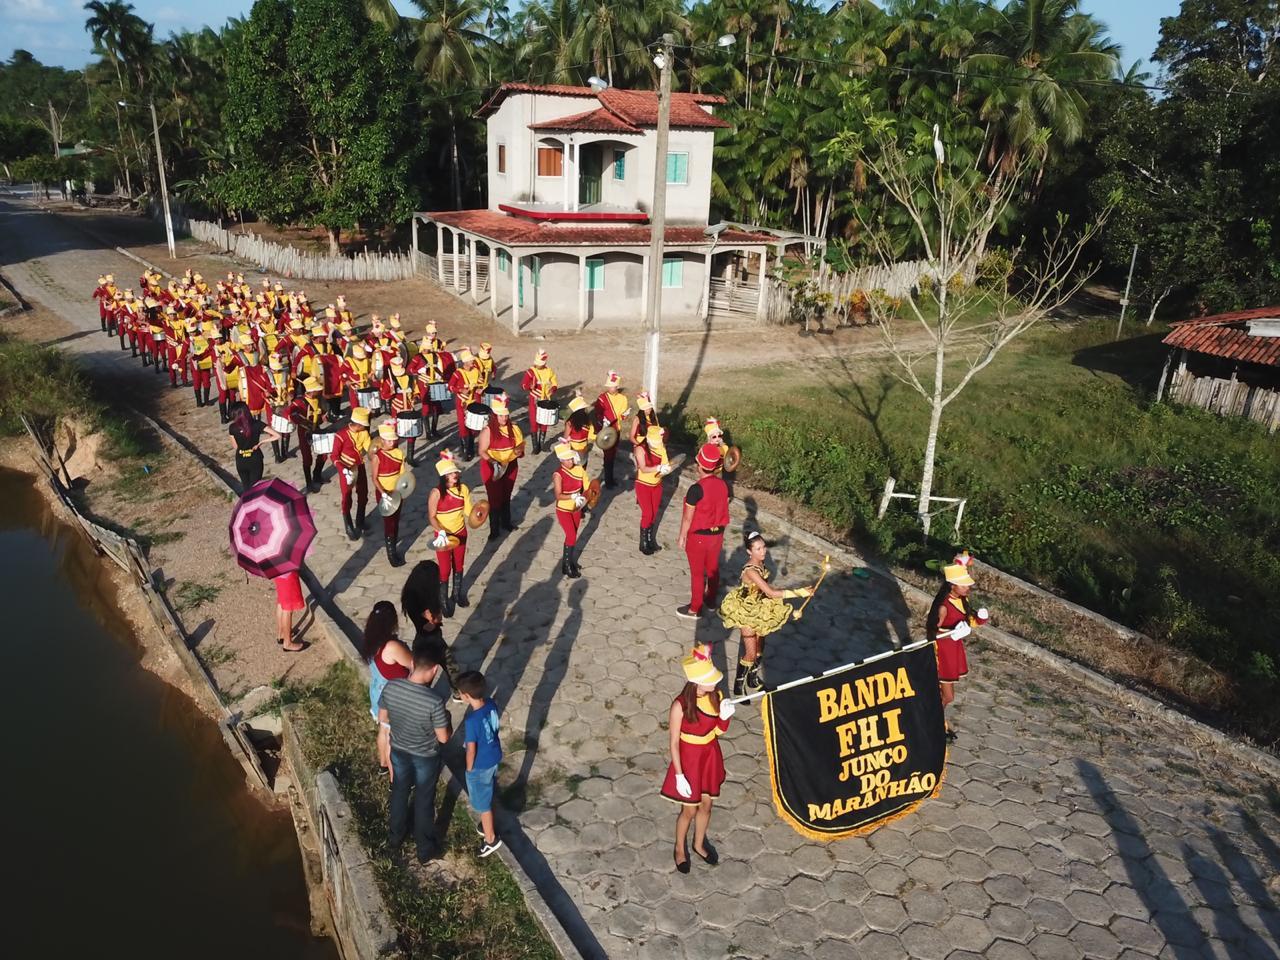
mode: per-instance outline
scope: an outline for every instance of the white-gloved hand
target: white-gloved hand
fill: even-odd
[[[978,609],[976,613],[978,618],[985,621],[989,620],[990,616],[987,608],[983,607]]]
[[[585,497],[581,495],[575,495],[574,500],[575,506],[579,509],[585,508],[587,501]]]
[[[435,549],[440,550],[445,549],[448,545],[448,534],[444,531],[438,531],[435,537],[432,541],[432,545]]]
[[[576,465],[581,465],[582,461],[582,457],[580,453],[574,451],[573,458],[573,463]]]
[[[676,775],[676,789],[679,795],[687,799],[692,797],[692,789],[690,784],[685,775],[681,773]]]
[[[665,476],[671,473],[671,468],[670,464],[662,464],[658,471],[660,475]]]
[[[950,635],[952,639],[960,640],[968,636],[972,633],[972,629],[967,622],[961,620],[951,631]]]
[[[728,699],[722,699],[719,710],[720,720],[727,720],[731,718],[736,711],[736,705]]]
[[[356,476],[353,470],[343,469],[343,475],[348,485],[353,484]]]
[[[494,461],[492,464],[492,478],[496,480],[501,478],[505,471],[505,464]]]

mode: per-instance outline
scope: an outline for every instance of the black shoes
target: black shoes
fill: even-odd
[[[458,607],[463,608],[469,607],[469,601],[466,594],[466,590],[462,574],[454,571],[453,576],[453,584],[454,601]]]
[[[387,557],[389,562],[392,567],[399,567],[404,565],[404,559],[399,556],[397,551],[396,538],[386,537],[384,540]]]

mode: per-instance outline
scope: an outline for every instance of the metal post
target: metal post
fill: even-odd
[[[1135,243],[1133,249],[1124,295],[1121,300],[1121,308],[1117,330],[1115,339],[1117,340],[1121,337],[1124,317],[1126,309],[1129,304],[1129,296],[1139,245]]]
[[[176,247],[165,173],[158,126],[158,121],[153,98],[149,102],[152,120],[160,182],[169,256],[171,260],[176,259]]]
[[[644,374],[645,387],[656,405],[658,394],[659,347],[664,236],[665,232],[666,181],[670,115],[671,85],[675,36],[668,33],[662,39],[658,116],[655,149],[653,202],[651,212],[651,233],[646,290],[645,319],[646,344]]]

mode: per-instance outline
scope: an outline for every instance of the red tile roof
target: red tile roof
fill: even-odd
[[[1196,352],[1249,363],[1280,367],[1280,337],[1267,337],[1251,336],[1245,332],[1244,322],[1253,319],[1280,318],[1280,305],[1195,318],[1177,323],[1163,341],[1166,345]]]
[[[657,125],[657,93],[653,91],[621,90],[610,88],[598,93],[590,87],[569,85],[514,83],[504,83],[479,110],[477,116],[484,117],[496,109],[510,93],[528,93],[587,98],[598,97],[601,104],[623,123],[636,127]],[[726,103],[725,97],[699,93],[672,93],[671,126],[675,128],[721,128],[730,126],[703,110],[701,106],[714,106]],[[543,123],[562,123],[572,120],[580,120],[596,111],[589,112]],[[589,129],[574,127],[544,127],[540,124],[536,129]]]
[[[638,134],[642,132],[640,128],[632,125],[603,107],[557,119],[543,121],[529,125],[529,129],[536,131],[570,131],[603,132]]]
[[[502,246],[645,246],[649,244],[651,231],[649,225],[637,226],[615,225],[604,226],[562,225],[530,220],[488,210],[467,210],[425,213],[431,220],[471,233]],[[665,229],[665,242],[669,244],[699,245],[712,243],[701,226],[672,226]],[[728,229],[721,232],[716,242],[719,247],[734,244],[772,244],[777,238],[767,234]]]
[[[598,93],[599,101],[612,112],[633,126],[657,126],[658,98],[654,91],[638,91],[609,88]],[[728,128],[729,124],[711,115],[701,106],[725,103],[724,97],[699,94],[672,93],[670,125],[674,128]]]

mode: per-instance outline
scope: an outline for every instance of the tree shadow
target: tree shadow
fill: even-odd
[[[1168,349],[1162,345],[1163,333],[1152,333],[1129,339],[1099,344],[1079,349],[1072,355],[1072,364],[1088,370],[1095,375],[1108,374],[1118,377],[1133,389],[1153,394],[1163,366],[1168,355]]]

